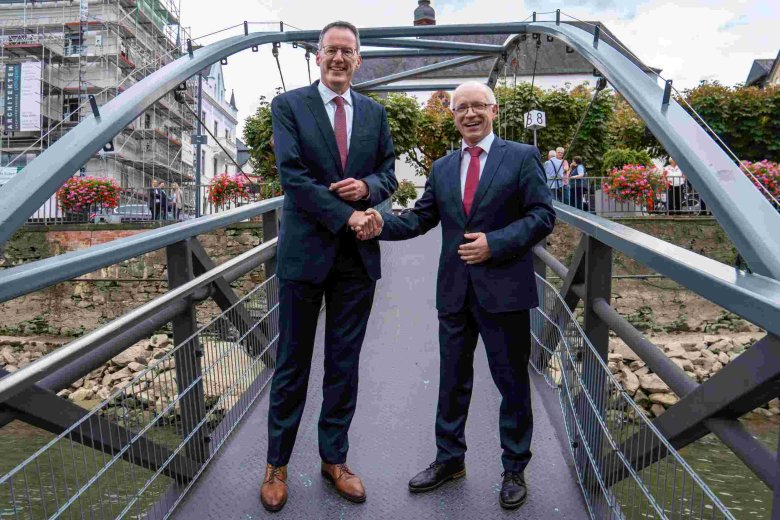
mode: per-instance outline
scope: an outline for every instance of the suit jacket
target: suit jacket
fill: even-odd
[[[538,301],[531,248],[552,231],[555,219],[550,190],[547,186],[538,151],[535,147],[503,140],[495,136],[480,179],[469,216],[464,212],[460,183],[461,153],[452,153],[434,162],[422,196],[411,210],[400,215],[383,215],[385,223],[380,240],[403,240],[425,233],[441,222],[442,242],[437,284],[437,309],[444,313],[457,312],[464,307],[470,278],[480,306],[492,313],[515,311],[537,307]],[[467,232],[485,232],[492,257],[485,262],[469,266],[458,256],[458,247],[466,241],[463,236]]]
[[[334,132],[315,82],[312,86],[297,89],[278,96],[272,101],[272,118],[276,162],[285,194],[277,254],[277,274],[280,278],[318,283],[324,281],[333,264],[341,240],[352,239],[344,232],[349,218],[354,210],[364,210],[390,197],[397,187],[394,171],[395,156],[385,109],[374,101],[352,90],[353,122],[346,172],[342,168]],[[365,181],[370,191],[370,201],[345,202],[327,188],[330,184],[351,177]],[[379,245],[377,240],[358,242],[357,249],[369,276],[375,281],[381,277]]]

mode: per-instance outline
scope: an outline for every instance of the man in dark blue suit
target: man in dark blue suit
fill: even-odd
[[[351,78],[361,63],[358,30],[348,22],[335,22],[322,29],[316,60],[321,72],[320,82],[278,96],[271,102],[276,161],[285,195],[278,247],[279,309],[280,334],[269,405],[267,467],[260,494],[263,505],[270,511],[280,511],[287,499],[287,468],[304,408],[317,322],[323,297],[326,304],[323,397],[318,432],[323,477],[333,483],[338,493],[352,502],[363,502],[367,496],[361,480],[347,467],[348,431],[355,410],[358,384],[358,360],[373,300],[376,281],[381,277],[379,245],[376,240],[358,241],[352,227],[371,230],[373,219],[364,211],[391,196],[397,185],[394,170],[395,155],[384,107],[350,89]]]
[[[530,348],[529,310],[538,305],[531,248],[553,230],[555,216],[537,148],[503,140],[492,134],[492,123],[498,109],[493,92],[485,84],[465,83],[453,92],[451,107],[456,125],[463,137],[462,150],[434,161],[423,194],[413,209],[398,216],[373,214],[378,228],[384,225],[379,236],[381,240],[404,240],[423,234],[441,223],[442,243],[437,286],[437,308],[439,313],[440,375],[436,428],[437,457],[434,463],[409,481],[410,492],[422,492],[435,489],[445,482],[465,475],[464,459],[466,448],[464,432],[473,383],[473,357],[479,334],[484,342],[492,377],[502,396],[499,425],[504,475],[499,501],[502,507],[512,509],[521,506],[527,495],[523,471],[531,458],[532,415],[528,367]],[[361,239],[375,234],[360,230]]]

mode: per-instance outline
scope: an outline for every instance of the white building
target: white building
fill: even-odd
[[[208,184],[215,175],[226,172],[234,175],[238,170],[233,161],[237,158],[236,135],[236,129],[238,121],[238,113],[233,92],[227,99],[222,65],[218,62],[203,71],[203,85],[202,108],[200,116],[208,131],[201,132],[207,136],[207,144],[201,147],[201,184]]]

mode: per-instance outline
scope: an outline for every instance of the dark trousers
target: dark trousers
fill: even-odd
[[[530,446],[533,426],[528,365],[530,350],[530,331],[529,310],[503,313],[489,313],[479,306],[470,283],[466,306],[457,313],[439,313],[440,377],[436,429],[437,461],[446,463],[464,460],[466,450],[465,427],[473,387],[473,364],[478,335],[482,336],[492,377],[501,395],[499,426],[504,471],[522,472],[531,458]]]
[[[305,404],[316,330],[323,295],[326,303],[323,398],[318,431],[320,457],[328,464],[345,463],[348,450],[348,431],[355,409],[358,387],[358,367],[359,357],[374,296],[375,284],[368,276],[356,248],[354,237],[342,235],[342,241],[333,268],[324,282],[319,284],[280,279],[279,324],[280,328],[275,371],[270,392],[267,462],[276,466],[286,465],[290,459]]]

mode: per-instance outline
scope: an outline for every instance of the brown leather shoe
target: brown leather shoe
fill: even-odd
[[[366,499],[366,492],[361,479],[352,472],[345,463],[339,464],[328,464],[323,462],[321,468],[322,475],[333,484],[336,490],[341,496],[354,503],[363,503]]]
[[[288,494],[287,477],[287,466],[283,466],[279,467],[267,464],[265,475],[260,491],[260,495],[261,501],[266,510],[273,512],[280,511],[286,503]]]

